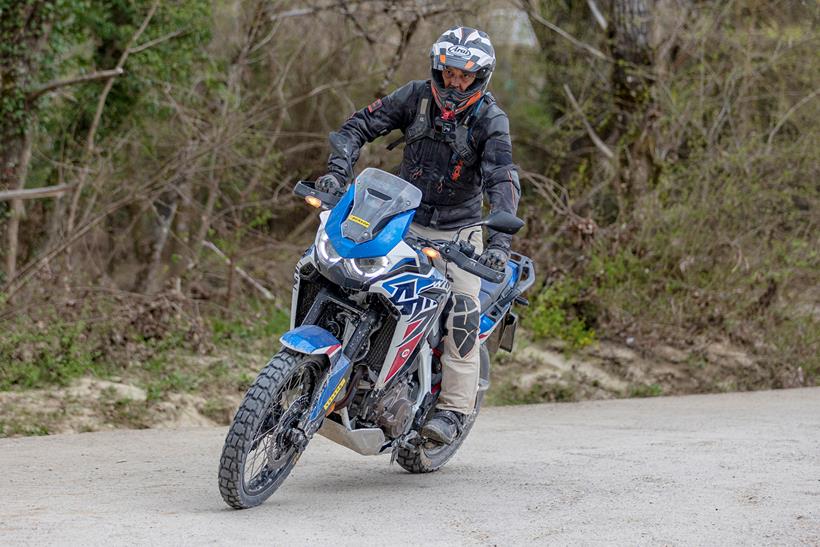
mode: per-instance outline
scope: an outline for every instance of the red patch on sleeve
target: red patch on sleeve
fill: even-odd
[[[372,103],[367,107],[369,112],[372,113],[377,110],[383,106],[383,103],[381,99],[378,99]]]

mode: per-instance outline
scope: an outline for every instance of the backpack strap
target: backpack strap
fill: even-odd
[[[425,137],[429,137],[434,138],[434,131],[430,122],[430,114],[432,98],[432,92],[428,90],[420,95],[416,116],[414,120],[401,137],[388,144],[387,149],[392,150],[403,142],[407,144],[410,144]]]
[[[444,135],[440,132],[436,131],[434,125],[431,121],[432,99],[432,91],[428,87],[425,92],[420,96],[416,116],[412,124],[408,127],[403,136],[388,144],[387,149],[392,150],[402,143],[410,144],[424,138],[428,138],[447,142],[453,151],[454,156],[466,165],[472,165],[478,160],[477,152],[470,143],[470,138],[473,125],[487,113],[494,102],[493,98],[488,94],[481,98],[472,111],[450,134]]]

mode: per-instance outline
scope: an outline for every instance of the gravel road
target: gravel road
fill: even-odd
[[[477,545],[772,545],[820,545],[820,387],[782,391],[487,408],[460,452],[441,472],[420,476],[408,475],[386,457],[362,457],[322,438],[315,439],[284,486],[264,506],[244,511],[229,510],[217,491],[216,470],[225,428],[125,431],[0,440],[0,465],[4,471],[0,489],[0,545],[36,544],[89,545],[149,544],[154,545],[393,545],[416,544]]]

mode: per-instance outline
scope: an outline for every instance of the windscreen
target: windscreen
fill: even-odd
[[[351,212],[341,226],[343,236],[359,243],[371,240],[376,233],[395,215],[417,208],[420,203],[422,194],[420,190],[399,177],[375,168],[366,168],[356,179],[354,187],[354,200]]]

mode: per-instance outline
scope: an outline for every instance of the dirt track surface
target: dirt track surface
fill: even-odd
[[[793,544],[820,545],[820,388],[783,391],[495,408],[485,410],[461,452],[441,472],[420,476],[408,475],[386,457],[364,457],[317,437],[282,488],[263,506],[240,512],[225,507],[216,487],[216,467],[226,429],[128,431],[0,440],[0,465],[4,472],[0,492],[0,544],[62,544],[69,545],[162,544],[166,545],[437,544],[461,545],[562,544],[636,545]]]

